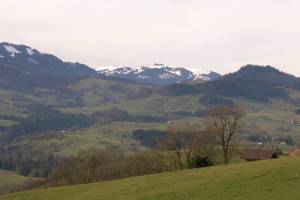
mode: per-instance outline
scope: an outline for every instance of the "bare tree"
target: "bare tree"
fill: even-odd
[[[207,127],[213,131],[217,138],[218,143],[219,143],[222,148],[224,159],[224,163],[228,165],[229,159],[229,158],[228,154],[230,145],[235,136],[238,134],[240,125],[240,121],[241,119],[245,114],[240,107],[228,107],[224,106],[222,107],[218,107],[211,109],[205,119],[205,123]]]
[[[100,151],[92,148],[89,148],[91,149],[80,151],[79,154],[79,158],[83,159],[82,160],[81,164],[82,164],[81,168],[82,168],[81,172],[85,172],[85,178],[86,178],[88,183],[97,182],[98,171],[99,165],[100,167],[103,161],[100,159],[98,158],[103,154]]]
[[[180,169],[183,169],[184,166],[182,156],[184,154],[186,161],[187,164],[189,164],[193,150],[195,146],[196,139],[199,132],[199,126],[195,122],[187,121],[179,121],[172,123],[167,129],[166,138],[164,142],[165,146],[168,150],[174,151],[176,155],[178,163]]]
[[[214,128],[207,126],[200,136],[199,140],[198,138],[199,143],[199,147],[206,155],[212,163],[216,164],[219,150],[219,147],[217,137],[215,133],[216,132]]]
[[[186,121],[183,127],[184,129],[184,150],[186,161],[187,164],[190,164],[192,155],[194,151],[194,150],[198,148],[196,145],[197,138],[199,138],[201,131],[200,132],[200,127],[198,123],[192,121],[188,121],[187,123]]]
[[[175,169],[173,163],[171,162],[172,158],[170,160],[170,157],[175,156],[171,153],[169,153],[161,151],[155,150],[151,150],[153,151],[146,151],[140,152],[132,156],[129,160],[130,166],[129,164],[130,174],[131,176],[135,176],[149,174],[160,173],[166,171],[170,171]]]

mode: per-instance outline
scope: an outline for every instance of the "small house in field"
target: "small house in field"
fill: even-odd
[[[261,149],[242,149],[240,152],[240,158],[245,160],[248,161],[257,161],[262,160],[273,159],[278,158],[278,156],[273,150]]]
[[[294,149],[290,151],[289,156],[294,157],[300,157],[300,148],[294,148]]]

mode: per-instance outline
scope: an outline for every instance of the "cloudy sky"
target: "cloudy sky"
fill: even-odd
[[[225,73],[236,70],[241,66],[249,63],[275,66],[283,70],[300,76],[300,0],[294,0],[142,0],[10,0],[4,1],[0,0],[0,40],[20,44],[26,44],[44,52],[52,53],[67,61],[78,61],[96,67],[111,65],[149,65],[156,62],[171,65],[197,67]]]

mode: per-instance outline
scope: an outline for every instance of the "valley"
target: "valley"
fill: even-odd
[[[86,159],[79,157],[86,152],[107,154],[119,152],[121,155],[110,155],[121,165],[135,166],[143,158],[149,156],[152,160],[157,156],[165,161],[174,158],[166,152],[156,156],[156,150],[166,148],[163,143],[171,125],[181,121],[191,122],[199,124],[201,131],[206,129],[205,121],[211,109],[219,107],[226,107],[230,108],[239,107],[245,111],[245,115],[241,120],[241,127],[238,138],[233,141],[236,148],[256,148],[261,144],[263,148],[279,150],[284,156],[300,142],[300,100],[299,79],[269,66],[248,65],[233,73],[209,80],[164,84],[152,84],[109,74],[102,74],[91,69],[84,65],[76,64],[76,70],[70,74],[68,70],[70,65],[51,55],[36,53],[35,59],[45,63],[37,67],[46,69],[36,70],[35,66],[26,66],[23,62],[35,55],[23,55],[22,48],[30,48],[26,46],[14,46],[20,53],[2,58],[0,65],[0,87],[0,147],[2,159],[0,166],[7,170],[18,171],[19,175],[26,177],[48,178],[45,183],[51,186],[68,185],[65,180],[60,178],[59,171],[62,160],[73,162],[81,167],[77,159]],[[179,167],[164,163],[166,169],[152,169],[148,171],[126,172],[127,167],[122,174],[96,179],[101,181],[175,170]],[[154,69],[167,70],[170,74],[179,69],[160,65],[155,68],[143,68],[145,73]],[[244,162],[239,158],[237,150],[230,152],[231,158],[230,163],[237,163]],[[47,74],[49,69],[55,67],[67,67],[59,74]],[[92,181],[78,180],[70,184],[89,183]],[[213,165],[222,163],[220,154]],[[16,82],[16,75],[21,82]],[[167,155],[166,160],[162,158]],[[11,68],[12,63],[15,67]],[[28,65],[37,65],[33,63]]]
[[[300,200],[300,71],[299,42],[300,1],[270,1],[247,0],[220,1],[172,0],[159,1],[143,0],[91,0],[87,1],[79,0],[11,0],[1,2],[0,23],[0,115],[0,200]]]

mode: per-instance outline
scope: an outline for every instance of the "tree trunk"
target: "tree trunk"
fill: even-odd
[[[226,149],[223,150],[224,154],[224,164],[228,164],[228,150]]]

